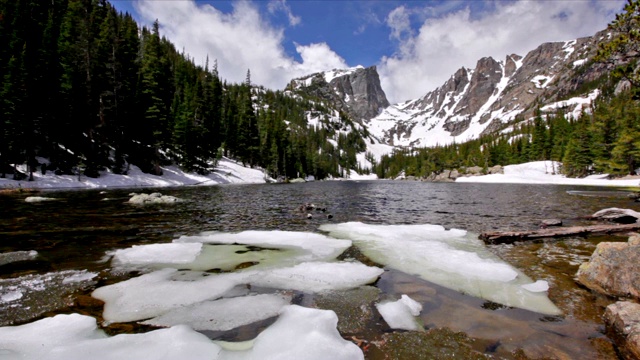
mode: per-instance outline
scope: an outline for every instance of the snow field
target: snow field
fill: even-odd
[[[504,166],[504,174],[495,174],[479,176],[457,178],[455,182],[490,183],[506,183],[529,184],[581,185],[607,186],[638,187],[640,183],[638,179],[618,180],[610,180],[606,179],[607,175],[599,175],[582,178],[568,178],[563,175],[557,174],[560,164],[561,163],[549,161],[539,161],[514,165]]]

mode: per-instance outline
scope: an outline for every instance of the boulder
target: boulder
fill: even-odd
[[[603,242],[597,245],[596,249],[588,262],[581,264],[577,273],[577,281],[589,288],[595,291],[614,297],[632,298],[636,300],[640,300],[640,244],[638,244],[637,236],[632,236],[629,242]]]
[[[628,209],[614,208],[607,208],[594,213],[590,218],[596,219],[628,224],[637,222],[638,219],[640,219],[640,213],[633,210]]]
[[[456,170],[443,170],[441,173],[437,174],[438,173],[433,173],[426,179],[427,181],[440,182],[451,182],[455,181],[456,178],[460,176],[459,172]]]
[[[488,169],[487,173],[490,174],[503,174],[504,172],[504,168],[500,165],[496,165]]]
[[[626,359],[640,359],[640,304],[627,301],[620,301],[607,306],[604,316],[605,323],[607,326],[607,330],[610,336],[618,346],[621,355]]]
[[[473,166],[465,169],[466,170],[466,174],[474,176],[481,175],[483,170],[482,167],[477,166]]]

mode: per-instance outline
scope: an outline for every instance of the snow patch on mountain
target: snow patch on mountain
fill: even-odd
[[[359,69],[364,69],[363,65],[358,65],[358,66],[347,69],[332,69],[334,70],[324,72],[323,75],[326,82],[329,83],[334,79],[343,76],[349,75],[354,73]]]

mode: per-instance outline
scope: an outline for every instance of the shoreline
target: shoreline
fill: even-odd
[[[128,175],[117,175],[106,171],[98,178],[91,178],[83,176],[79,180],[77,175],[62,175],[34,173],[34,181],[22,180],[18,181],[7,178],[0,178],[0,191],[23,191],[66,190],[162,188],[192,186],[209,186],[233,184],[257,184],[266,183],[274,179],[265,179],[265,175],[261,169],[248,168],[230,159],[222,158],[215,171],[207,175],[201,175],[193,173],[186,173],[176,166],[162,167],[164,175],[159,176],[144,173],[133,165]],[[496,174],[465,177],[458,177],[454,182],[459,183],[529,184],[534,185],[563,185],[609,187],[640,188],[640,175],[633,176],[629,175],[618,179],[608,179],[608,174],[594,175],[583,178],[568,178],[563,175],[547,173],[547,169],[551,166],[549,161],[534,162],[504,166],[504,174]],[[341,179],[330,179],[336,181],[351,181],[378,180],[375,176],[353,174],[351,178]]]

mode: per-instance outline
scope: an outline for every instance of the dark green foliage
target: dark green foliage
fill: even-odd
[[[321,178],[341,175],[357,167],[356,154],[365,150],[363,138],[369,134],[359,129],[344,115],[338,120],[338,114],[319,100],[252,87],[249,70],[243,84],[221,83],[216,63],[210,70],[208,59],[204,67],[198,65],[185,54],[179,53],[171,43],[160,35],[160,24],[156,21],[151,28],[140,28],[129,14],[118,13],[106,0],[5,1],[0,0],[0,175],[25,176],[12,170],[19,164],[38,165],[37,159],[49,159],[47,170],[62,174],[83,174],[87,176],[99,176],[100,171],[108,170],[125,175],[132,163],[148,173],[161,174],[161,166],[174,163],[186,170],[205,174],[213,171],[217,161],[223,153],[253,167],[262,167],[273,177],[293,177],[311,175]],[[321,119],[317,127],[308,126],[307,118]]]
[[[638,66],[638,60],[640,57],[640,0],[628,0],[623,12],[616,15],[616,19],[607,26],[613,35],[609,42],[602,43],[599,47],[595,60],[602,63],[606,63],[614,69],[613,75],[618,78],[627,80],[631,85],[631,91],[635,98],[639,98],[638,89],[640,85],[640,69]]]

